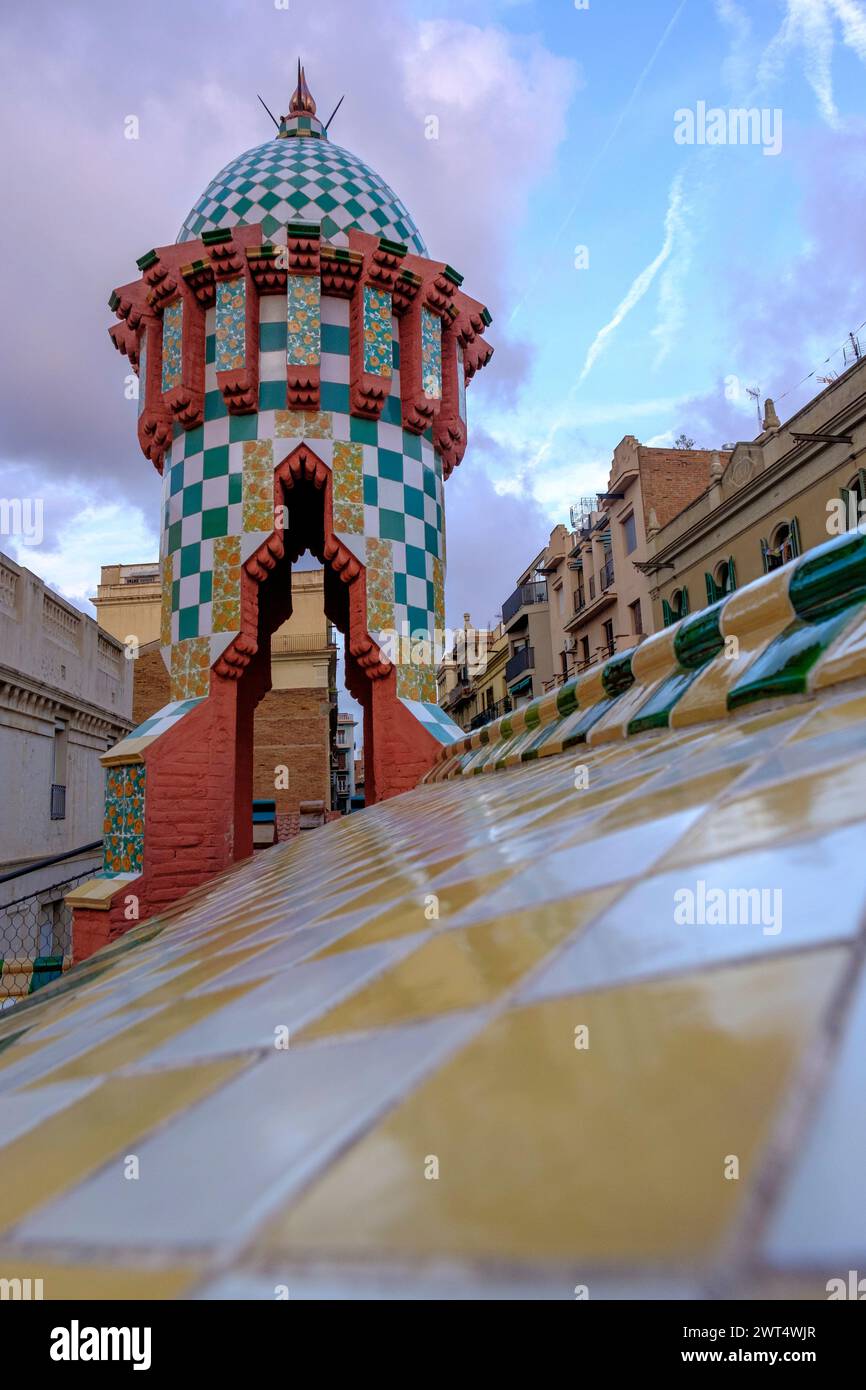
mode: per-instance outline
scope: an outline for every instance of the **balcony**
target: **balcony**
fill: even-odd
[[[614,583],[614,569],[612,556],[606,562],[601,571],[600,576],[600,585],[602,593],[606,592]]]
[[[534,647],[529,646],[516,650],[506,663],[505,672],[506,683],[510,683],[526,672],[535,669]]]
[[[511,700],[507,696],[492,705],[485,708],[471,719],[468,727],[470,731],[480,728],[499,718],[503,715],[511,712],[512,706]]]
[[[541,580],[518,587],[503,604],[502,613],[502,624],[505,629],[520,613],[523,609],[534,605],[548,603],[547,584]]]

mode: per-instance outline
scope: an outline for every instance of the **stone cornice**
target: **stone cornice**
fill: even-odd
[[[107,736],[115,736],[115,731],[129,731],[133,726],[132,721],[55,687],[42,684],[14,669],[0,664],[0,703],[4,707],[32,717],[46,719],[63,714],[71,720],[71,728],[91,734],[97,727],[104,728]]]

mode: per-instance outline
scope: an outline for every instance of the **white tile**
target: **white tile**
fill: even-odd
[[[319,1173],[357,1133],[480,1028],[481,1017],[458,1015],[389,1031],[372,1038],[304,1047],[270,1056],[136,1146],[141,1178],[127,1182],[118,1162],[40,1210],[17,1229],[21,1240],[82,1241],[91,1246],[115,1243],[121,1230],[125,1246],[209,1247],[246,1237],[300,1186]]]

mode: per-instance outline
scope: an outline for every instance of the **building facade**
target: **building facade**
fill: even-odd
[[[101,859],[101,850],[93,848],[102,838],[105,777],[99,758],[132,728],[132,666],[121,643],[10,557],[0,556],[0,878],[0,1007],[57,975],[70,959],[71,915],[63,900],[67,890],[92,872]]]
[[[512,647],[501,624],[492,630],[472,628],[470,614],[465,614],[463,651],[456,653],[452,650],[443,657],[437,672],[439,705],[465,730],[481,727],[513,708],[507,692],[505,671]]]
[[[738,443],[732,454],[719,456],[707,485],[693,502],[648,535],[643,568],[651,585],[654,623],[660,627],[727,595],[744,584],[866,520],[866,455],[866,359],[861,358],[783,425],[771,400],[766,401],[763,430],[753,441]]]
[[[352,800],[355,794],[355,730],[357,722],[353,715],[345,712],[339,712],[336,721],[336,737],[332,760],[332,808],[342,814],[348,814],[352,808]]]

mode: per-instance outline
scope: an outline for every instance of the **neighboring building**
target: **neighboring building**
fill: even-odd
[[[324,614],[324,572],[322,568],[292,571],[292,615],[274,634],[271,641],[271,689],[262,699],[255,711],[253,787],[254,798],[275,800],[277,816],[298,812],[301,801],[323,801],[326,809],[331,809],[331,754],[336,733],[336,645],[333,629]],[[161,596],[157,565],[105,565],[94,601],[101,623],[122,642],[135,635],[142,643],[134,667],[133,716],[136,726],[171,702],[170,679],[160,650],[159,627]]]
[[[501,716],[512,708],[506,689],[505,670],[511,648],[501,624],[492,630],[472,628],[469,614],[465,614],[467,643],[463,649],[479,661],[459,662],[453,650],[445,655],[438,668],[437,681],[440,706],[465,730],[475,729]]]
[[[26,568],[0,554],[0,864],[7,878],[0,886],[0,1007],[6,998],[28,992],[44,970],[33,972],[38,958],[69,958],[71,914],[62,901],[66,889],[100,865],[101,849],[88,848],[102,838],[105,775],[99,757],[131,729],[132,663],[125,660],[123,646]],[[60,856],[58,861],[37,869],[32,866]]]
[[[355,792],[354,768],[355,764],[355,728],[357,722],[353,716],[347,713],[337,713],[336,741],[332,759],[332,808],[344,814],[351,810],[351,802]]]
[[[519,577],[514,591],[502,605],[502,627],[509,643],[509,653],[505,666],[506,695],[514,708],[540,695],[554,674],[548,592],[544,567],[546,552],[542,551]]]
[[[136,638],[140,646],[157,642],[160,632],[161,579],[157,561],[137,564],[102,565],[97,594],[90,599],[97,611],[97,620],[103,628],[125,643],[130,636]]]
[[[649,579],[656,627],[676,620],[688,611],[695,611],[810,548],[828,540],[837,531],[828,522],[828,506],[843,500],[847,526],[858,518],[858,505],[866,499],[866,359],[860,359],[782,426],[770,399],[765,403],[764,428],[754,441],[738,443],[732,454],[719,456],[705,487],[691,503],[648,534],[643,566]]]
[[[571,615],[564,624],[565,646],[555,653],[559,673],[570,675],[637,643],[660,624],[654,623],[650,581],[637,565],[644,558],[647,536],[658,526],[663,526],[704,491],[721,456],[712,451],[642,446],[634,436],[625,436],[614,451],[606,492],[582,501],[571,511],[576,533],[568,564],[574,578]]]

